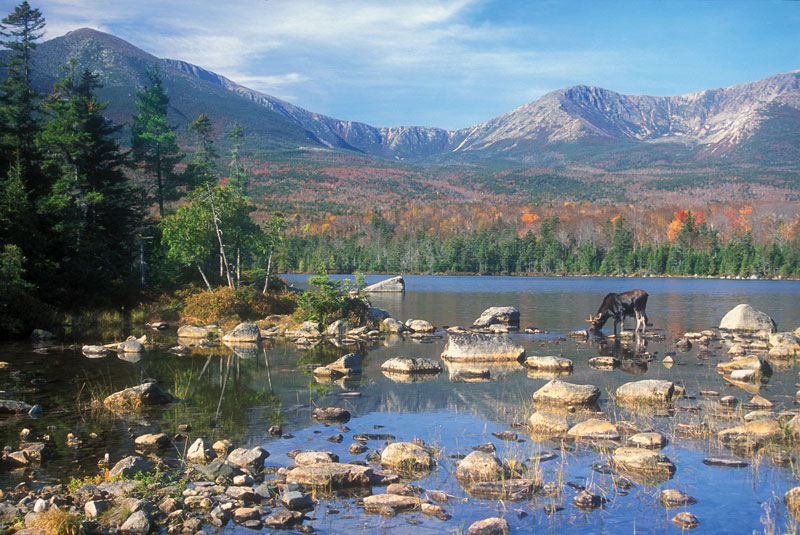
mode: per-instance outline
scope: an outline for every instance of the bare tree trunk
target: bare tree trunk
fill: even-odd
[[[209,291],[213,294],[213,289],[208,280],[199,262],[197,261],[196,260],[196,265],[207,287]]]
[[[239,246],[237,244],[236,251],[236,286],[237,290],[240,286],[241,278],[241,262],[240,253],[241,251]]]
[[[273,254],[273,250],[270,250],[268,261],[267,272],[266,274],[264,287],[262,293],[262,294],[266,294],[269,288],[269,280],[271,273],[272,258]]]
[[[214,220],[214,224],[219,244],[221,257],[225,270],[228,285],[230,289],[235,289],[234,283],[229,264],[228,263],[225,252],[225,248],[222,239],[222,233],[219,227],[219,219],[214,202],[213,196],[210,189],[210,186],[206,185],[209,196],[209,200],[211,204],[212,212],[212,216]]]

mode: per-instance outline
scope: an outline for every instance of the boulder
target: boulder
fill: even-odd
[[[152,522],[146,511],[140,509],[132,513],[119,528],[119,531],[124,534],[137,535],[148,535],[152,529]]]
[[[109,475],[113,477],[117,476],[127,478],[134,477],[138,472],[146,473],[152,469],[150,463],[140,456],[129,456],[122,459],[114,465],[109,472]]]
[[[111,350],[103,346],[95,345],[83,345],[82,348],[82,353],[89,358],[100,358],[105,357],[111,354]]]
[[[655,432],[640,432],[642,433],[637,433],[629,437],[628,441],[631,445],[642,448],[647,448],[660,449],[666,446],[668,440],[661,433]]]
[[[753,370],[758,374],[768,376],[772,374],[772,369],[768,361],[756,355],[752,355],[725,362],[718,363],[716,367],[718,372],[725,374],[729,374],[736,370]]]
[[[245,322],[238,325],[231,331],[223,336],[223,342],[236,343],[257,343],[261,341],[260,330],[254,323]]]
[[[291,333],[293,336],[298,338],[302,337],[307,338],[319,338],[323,335],[322,329],[320,323],[311,321],[304,321],[300,327]]]
[[[342,375],[347,376],[353,375],[361,373],[362,369],[361,357],[356,353],[350,353],[345,355],[333,363],[329,364],[327,368]]]
[[[390,470],[405,472],[418,472],[431,470],[435,466],[435,461],[430,450],[411,442],[396,442],[388,445],[383,451],[381,455],[381,466]]]
[[[23,414],[31,412],[32,406],[29,404],[21,401],[15,400],[4,400],[0,399],[0,414]]]
[[[349,327],[348,322],[343,319],[338,319],[326,327],[325,334],[329,336],[340,338],[345,335]]]
[[[138,340],[132,336],[117,346],[117,351],[121,353],[144,353],[146,350],[143,344]]]
[[[697,499],[677,489],[665,489],[661,491],[660,500],[665,507],[670,508],[680,507],[690,505],[697,503]]]
[[[364,288],[363,293],[372,293],[395,292],[405,292],[405,283],[402,276],[397,276],[375,283]]]
[[[435,327],[429,322],[425,320],[417,319],[408,319],[405,323],[406,328],[414,333],[432,333],[435,331]]]
[[[574,439],[612,440],[617,440],[621,437],[616,426],[607,420],[592,418],[574,425],[567,433],[567,436]]]
[[[140,385],[128,388],[110,395],[104,399],[104,403],[105,407],[111,410],[128,410],[135,411],[144,409],[153,406],[172,403],[176,399],[171,395],[163,391],[155,382],[148,382]]]
[[[381,371],[386,372],[404,374],[439,374],[442,370],[441,365],[429,359],[421,358],[394,357],[385,361],[381,366]]]
[[[208,339],[210,335],[210,331],[203,327],[192,325],[184,325],[179,327],[177,331],[177,335],[179,338],[196,339]]]
[[[136,437],[134,441],[137,450],[145,449],[147,450],[164,448],[170,445],[169,437],[164,433],[156,433],[154,434],[146,434]]]
[[[382,329],[390,333],[394,333],[399,334],[407,331],[409,329],[403,323],[396,319],[390,317],[386,318],[382,321]]]
[[[368,312],[368,317],[370,321],[374,323],[378,323],[387,319],[391,317],[389,313],[382,309],[375,307],[369,307]]]
[[[319,422],[324,423],[336,423],[340,424],[345,423],[350,420],[351,414],[345,409],[337,407],[328,407],[326,408],[315,408],[312,412],[312,417]]]
[[[56,339],[56,335],[49,331],[41,329],[35,329],[31,332],[30,339],[32,342],[36,342],[51,341]]]
[[[720,323],[719,328],[725,330],[747,332],[755,332],[765,330],[771,333],[776,332],[776,325],[773,319],[763,312],[759,311],[747,304],[740,304],[725,314]]]
[[[565,382],[554,378],[543,386],[533,394],[533,401],[539,403],[569,405],[588,405],[596,402],[599,398],[601,393],[599,388],[593,385],[579,385]]]
[[[479,318],[474,321],[473,326],[475,327],[487,327],[494,324],[506,324],[519,325],[520,319],[520,313],[518,309],[508,306],[510,307],[491,307],[483,311]]]
[[[197,462],[204,463],[209,462],[215,458],[216,458],[216,453],[212,446],[204,438],[197,438],[192,444],[187,451],[186,455],[186,459],[191,462]]]
[[[675,384],[669,381],[652,379],[626,383],[620,386],[616,391],[616,399],[618,403],[629,404],[659,404],[668,403],[671,401],[675,391]]]
[[[299,466],[306,466],[323,463],[339,463],[339,456],[331,452],[315,451],[305,451],[297,454],[294,458],[295,464]]]
[[[532,432],[547,435],[561,435],[565,433],[570,429],[566,418],[556,413],[544,411],[537,411],[530,416],[529,423]]]
[[[793,514],[797,514],[800,510],[800,485],[791,489],[785,493],[784,497],[784,501],[787,507]]]
[[[456,477],[459,481],[467,483],[475,481],[498,481],[505,478],[507,473],[499,459],[494,455],[480,451],[474,451],[465,457],[458,465],[456,472]]]
[[[524,366],[531,369],[544,371],[567,372],[571,372],[573,369],[573,363],[571,359],[553,356],[529,356],[523,363]]]
[[[779,440],[784,438],[784,432],[779,423],[776,419],[764,419],[747,422],[743,425],[722,430],[718,434],[719,439],[723,442],[729,442],[734,441],[742,437],[751,437],[760,440]]]
[[[255,447],[250,449],[242,448],[237,448],[233,450],[228,454],[227,461],[241,467],[250,469],[256,472],[262,471],[264,465],[264,461],[269,457],[269,453],[259,446]]]
[[[287,471],[286,482],[290,483],[315,486],[319,488],[342,488],[359,486],[364,487],[371,486],[373,471],[372,467],[335,463],[321,463],[307,466],[299,466]]]
[[[507,521],[501,518],[495,517],[489,518],[474,522],[467,530],[466,535],[508,535],[511,530]]]
[[[675,515],[672,519],[673,522],[683,529],[691,529],[698,526],[699,522],[695,515],[687,511],[683,511]]]
[[[518,361],[526,355],[523,347],[513,343],[509,337],[504,335],[493,335],[477,333],[470,333],[458,334],[450,333],[448,341],[441,356],[444,359],[459,362]]]
[[[618,470],[649,476],[670,478],[676,469],[674,464],[670,461],[668,457],[662,453],[647,449],[632,447],[621,447],[614,450],[612,455],[611,464]]]

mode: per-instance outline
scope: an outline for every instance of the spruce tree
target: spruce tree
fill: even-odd
[[[157,66],[147,72],[149,87],[142,91],[137,91],[135,104],[137,112],[133,119],[131,130],[131,142],[133,159],[147,175],[152,184],[148,189],[155,187],[155,198],[159,208],[159,216],[164,218],[164,200],[169,200],[177,185],[174,167],[180,158],[175,127],[169,125],[167,121],[169,98],[161,80]]]

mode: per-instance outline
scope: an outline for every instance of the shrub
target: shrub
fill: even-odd
[[[250,288],[235,290],[225,287],[220,287],[213,293],[206,291],[198,292],[186,297],[186,305],[182,312],[181,319],[185,322],[230,324],[264,317],[271,314],[285,314],[293,312],[296,306],[293,296],[287,292],[263,294]]]
[[[328,324],[338,319],[345,318],[356,324],[361,324],[367,317],[368,307],[360,297],[350,297],[350,289],[340,281],[330,279],[326,274],[308,279],[310,283],[314,288],[303,293],[298,299],[295,317],[298,321],[314,321],[324,324]]]

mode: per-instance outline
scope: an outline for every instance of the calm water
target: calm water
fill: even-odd
[[[27,343],[0,347],[0,360],[10,363],[0,373],[7,397],[44,405],[45,416],[37,422],[26,417],[6,419],[0,427],[3,444],[16,445],[19,431],[26,426],[38,435],[50,434],[55,454],[37,473],[39,478],[56,479],[97,470],[96,460],[108,451],[113,461],[133,451],[133,436],[159,429],[173,435],[179,423],[192,423],[192,437],[230,438],[238,445],[262,445],[272,454],[266,463],[284,467],[292,463],[285,453],[295,449],[321,449],[336,452],[344,462],[364,457],[347,453],[354,433],[390,433],[400,440],[419,438],[441,449],[438,468],[414,483],[428,489],[441,489],[456,497],[443,507],[454,517],[448,523],[416,514],[401,514],[391,520],[363,513],[363,509],[347,498],[322,500],[309,523],[319,533],[453,533],[486,516],[504,516],[517,533],[678,533],[682,531],[669,520],[680,510],[692,511],[702,523],[695,533],[782,533],[792,521],[781,501],[784,493],[798,482],[792,467],[776,467],[768,455],[748,468],[736,470],[710,467],[701,462],[706,455],[731,455],[715,442],[675,438],[674,422],[701,422],[719,414],[717,402],[698,397],[699,389],[711,389],[747,400],[751,394],[727,384],[715,370],[716,363],[726,359],[727,347],[712,343],[709,359],[699,359],[697,349],[677,354],[671,340],[685,331],[716,327],[723,314],[739,303],[749,303],[774,317],[781,331],[800,327],[800,283],[787,281],[749,281],[692,279],[545,278],[405,276],[407,293],[375,295],[371,302],[398,319],[425,318],[439,327],[471,324],[488,305],[516,306],[521,312],[521,326],[549,331],[542,335],[512,334],[528,355],[564,355],[576,363],[570,382],[596,384],[603,392],[599,405],[614,420],[632,420],[642,427],[656,429],[672,439],[663,452],[679,467],[673,479],[658,486],[639,485],[623,496],[615,492],[612,477],[591,469],[594,464],[608,462],[609,454],[593,448],[533,440],[519,424],[531,413],[530,396],[549,379],[529,375],[520,365],[494,366],[490,382],[465,383],[451,381],[458,371],[451,366],[435,379],[411,384],[395,383],[380,372],[381,363],[394,356],[424,357],[439,360],[447,335],[426,343],[395,337],[370,346],[338,348],[326,343],[302,352],[289,342],[270,342],[251,354],[236,355],[223,346],[180,358],[154,349],[141,360],[89,359],[70,349],[38,354]],[[604,495],[609,501],[603,508],[586,513],[571,505],[575,491],[567,486],[559,499],[543,498],[513,503],[469,498],[455,481],[452,454],[468,454],[475,445],[493,442],[500,457],[526,459],[544,450],[557,452],[557,458],[540,464],[546,481],[572,481]],[[644,351],[565,339],[568,332],[582,327],[607,292],[641,288],[650,294],[647,308],[653,332],[664,335],[666,341],[650,340]],[[87,405],[88,400],[137,383],[151,377],[184,400],[145,418],[122,418]],[[689,397],[678,402],[674,413],[632,413],[609,402],[609,393],[622,383],[645,378],[664,378],[683,384]],[[321,385],[297,365],[329,362],[354,349],[364,358],[364,374],[353,383]],[[775,372],[760,393],[776,403],[776,410],[796,410],[794,398],[797,369],[793,366]],[[340,445],[326,440],[340,429],[316,424],[309,415],[315,406],[341,406],[354,414]],[[700,501],[689,507],[667,511],[657,502],[660,488],[680,488]],[[602,353],[624,358],[624,366],[612,372],[588,367],[588,359]],[[28,475],[23,471],[5,471],[0,483],[8,487]],[[294,439],[270,438],[266,429],[279,422]],[[518,432],[519,442],[501,442],[490,433],[507,430]],[[156,336],[163,349],[175,344],[174,331]],[[65,444],[68,431],[83,439],[83,445],[69,449]],[[659,362],[669,352],[677,363],[668,369]],[[306,286],[306,276],[286,276],[290,283]],[[543,506],[559,505],[564,509],[548,516]],[[380,449],[384,442],[368,442],[370,449]],[[386,277],[367,276],[369,283]],[[358,391],[358,397],[340,395]],[[325,514],[334,507],[340,514]]]

